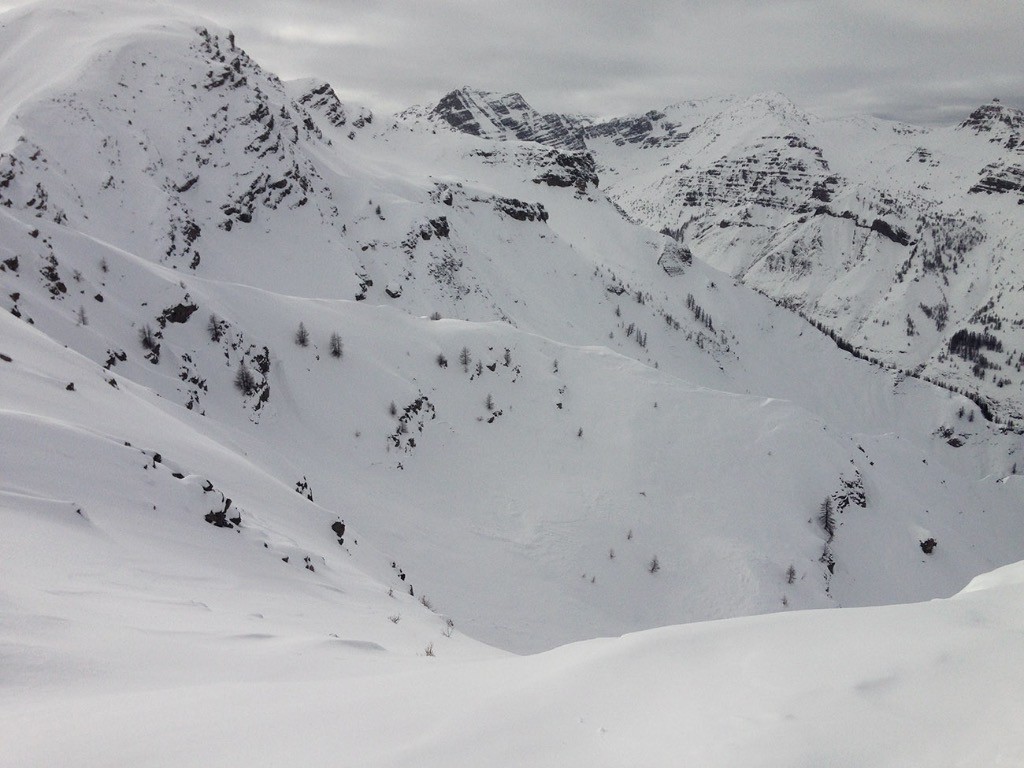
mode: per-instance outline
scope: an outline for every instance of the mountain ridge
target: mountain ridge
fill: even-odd
[[[673,106],[638,116],[584,124],[580,128],[603,190],[633,219],[678,238],[687,249],[824,327],[852,350],[884,364],[968,392],[987,412],[1010,426],[1021,421],[1024,405],[1020,397],[1021,306],[1011,296],[1014,265],[1024,246],[1024,234],[1014,215],[1024,200],[1024,171],[1014,158],[1020,153],[1022,112],[994,101],[977,109],[957,126],[944,129],[915,128],[894,122],[845,119],[822,120],[806,114],[781,94],[765,93],[744,99],[685,104],[681,121],[672,119]],[[1007,352],[1001,360],[957,353],[956,333],[996,333]],[[549,138],[515,126],[491,138],[520,138],[545,143]]]

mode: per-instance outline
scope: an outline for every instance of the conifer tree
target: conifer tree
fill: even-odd
[[[828,541],[831,542],[835,535],[836,521],[831,497],[826,497],[819,508],[818,521],[828,535]]]
[[[244,360],[240,364],[234,379],[234,383],[236,388],[245,395],[250,395],[256,390],[256,382],[254,376],[247,366]]]

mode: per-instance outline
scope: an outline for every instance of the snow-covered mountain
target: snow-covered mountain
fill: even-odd
[[[805,112],[780,94],[686,102],[641,115],[609,120],[563,120],[564,132],[535,131],[536,118],[513,119],[532,112],[518,94],[502,97],[476,92],[477,112],[454,121],[446,110],[451,94],[427,113],[437,124],[488,126],[481,134],[497,138],[526,138],[559,147],[580,139],[596,161],[602,189],[635,220],[672,235],[699,257],[819,324],[862,356],[967,393],[996,418],[1012,425],[1024,415],[1021,392],[1024,343],[1019,268],[1024,252],[1023,112],[995,101],[979,108],[955,128],[927,129],[873,119],[821,119]],[[513,100],[521,107],[496,121],[494,105]]]
[[[534,110],[519,93],[497,94],[464,86],[448,93],[430,108],[412,107],[401,114],[403,118],[423,118],[446,125],[457,131],[489,139],[506,140],[511,139],[534,142],[571,150],[586,150],[585,135],[579,122],[571,117],[554,114],[543,115]]]
[[[694,103],[615,122],[538,115],[521,99],[461,89],[435,106],[386,117],[340,101],[330,85],[315,79],[284,83],[249,57],[229,31],[149,4],[85,2],[31,6],[0,17],[0,323],[0,557],[0,637],[8,698],[0,762],[45,764],[63,748],[94,762],[189,763],[189,747],[171,747],[178,718],[222,709],[226,697],[268,696],[281,703],[232,713],[262,732],[299,698],[312,707],[331,696],[318,680],[339,681],[353,695],[322,710],[347,721],[322,747],[361,731],[349,763],[406,764],[430,759],[439,725],[390,752],[380,746],[385,719],[438,690],[459,693],[481,674],[503,691],[492,712],[509,714],[559,667],[591,677],[607,644],[591,639],[686,622],[813,608],[865,606],[951,596],[978,575],[1021,558],[1019,438],[961,395],[855,357],[776,300],[751,265],[739,275],[712,246],[724,227],[697,222],[667,236],[653,211],[670,203],[651,192],[649,218],[629,195],[658,180],[651,154],[688,151],[704,162],[727,143],[802,119],[781,97]],[[696,651],[705,631],[731,637],[796,637],[809,621],[822,636],[851,621],[817,612],[640,635],[615,642],[615,658],[669,658],[659,637],[689,637],[695,666],[728,663]],[[995,158],[1015,129],[998,118],[958,129]],[[131,712],[146,735],[120,753],[89,741]],[[48,724],[25,725],[44,709],[64,726],[82,702],[100,719],[51,742]],[[884,634],[920,608],[862,613]],[[241,752],[207,734],[214,762],[233,763]],[[866,230],[895,249],[901,218]],[[935,626],[963,627],[959,608],[935,607]],[[792,215],[766,201],[741,203],[765,218]],[[777,162],[816,154],[785,139]],[[565,731],[557,724],[537,741],[540,758]],[[466,757],[489,741],[486,726],[465,741]],[[506,653],[544,650],[575,641],[590,641],[524,660]],[[249,742],[268,765],[279,753]],[[718,189],[710,171],[694,189]],[[934,652],[960,653],[956,637]]]

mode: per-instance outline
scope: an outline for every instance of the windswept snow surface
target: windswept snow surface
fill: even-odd
[[[352,766],[531,765],[587,766],[622,765],[903,766],[907,765],[1014,766],[1024,760],[1022,687],[1024,678],[1022,567],[1016,564],[981,578],[955,598],[914,605],[791,613],[656,629],[615,639],[584,641],[529,657],[490,657],[465,641],[438,640],[434,658],[376,645],[393,643],[400,627],[359,616],[359,638],[283,631],[280,616],[312,608],[313,596],[289,604],[262,597],[263,616],[253,618],[250,592],[196,587],[207,603],[123,601],[86,593],[78,619],[38,619],[30,629],[52,638],[46,648],[32,647],[32,658],[18,657],[5,643],[6,694],[0,705],[4,765],[266,766],[295,762]],[[309,619],[329,626],[327,605]],[[146,616],[148,631],[131,625]]]
[[[339,101],[330,85],[314,79],[284,83],[249,58],[229,32],[148,4],[37,5],[0,17],[0,691],[0,765],[280,765],[285,759],[348,765],[541,764],[904,764],[935,755],[965,766],[1019,763],[1019,566],[1003,568],[952,600],[974,577],[1020,560],[1024,529],[1019,434],[985,418],[972,400],[848,355],[814,327],[668,238],[628,220],[597,182],[592,158],[574,145],[508,138],[517,114],[548,131],[576,128],[506,99],[501,140],[444,130],[423,110],[388,118]],[[755,103],[714,102],[735,117],[766,108],[780,121],[796,119],[782,97],[768,94]],[[825,527],[818,510],[827,497],[836,513]],[[711,108],[705,103],[677,106],[680,117]]]

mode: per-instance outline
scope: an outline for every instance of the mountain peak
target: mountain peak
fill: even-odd
[[[1012,149],[1021,146],[1024,133],[1024,110],[1006,106],[997,98],[973,111],[968,118],[958,125],[958,129],[969,130],[980,135],[985,134],[991,142],[1001,144],[1007,149]]]
[[[585,150],[582,132],[574,122],[556,114],[542,115],[533,108],[519,92],[500,94],[464,86],[446,93],[428,113],[428,118],[446,123],[455,130],[480,137],[503,140],[513,139],[536,142],[564,149]]]
[[[746,115],[755,116],[761,115],[774,117],[784,122],[798,122],[806,125],[809,121],[807,113],[795,104],[785,95],[776,91],[766,91],[752,95],[738,105],[737,109]]]

